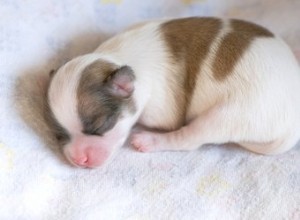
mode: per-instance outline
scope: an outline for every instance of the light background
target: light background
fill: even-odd
[[[46,75],[52,68],[57,67],[73,57],[92,51],[105,39],[129,25],[139,21],[163,17],[208,16],[236,17],[254,21],[267,27],[284,38],[300,61],[300,0],[294,0],[209,0],[72,0],[0,0],[0,219],[64,219],[144,220],[172,219],[181,220],[206,219],[300,219],[300,154],[298,146],[286,154],[273,157],[259,156],[231,146],[208,146],[194,152],[184,152],[149,154],[138,153],[126,146],[118,154],[113,162],[104,167],[94,170],[74,169],[63,162],[59,158],[22,119],[15,106],[15,92],[17,79],[21,76],[30,78],[30,74]],[[40,94],[31,87],[26,90],[32,94],[32,100],[39,100]],[[34,109],[29,112],[31,119],[39,118]],[[22,100],[27,95],[21,94]]]

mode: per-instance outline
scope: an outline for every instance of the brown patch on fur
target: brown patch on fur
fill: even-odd
[[[77,92],[78,100],[78,111],[81,121],[83,125],[83,133],[93,135],[103,135],[107,131],[111,129],[116,123],[118,119],[121,115],[123,108],[126,107],[130,112],[134,112],[135,108],[134,102],[131,97],[124,99],[119,98],[114,96],[110,94],[107,87],[107,83],[111,78],[111,76],[117,72],[121,68],[116,65],[103,60],[99,59],[85,68],[81,76]]]
[[[193,18],[188,18],[172,20],[162,24],[161,29],[164,37],[171,52],[174,65],[176,65],[180,68],[181,64],[183,66],[182,71],[178,71],[178,74],[182,74],[184,76],[177,76],[178,79],[183,77],[182,84],[185,92],[183,97],[176,97],[179,103],[179,109],[185,108],[185,110],[180,110],[184,114],[181,116],[185,117],[185,113],[193,93],[198,73],[199,73],[204,60],[207,56],[211,45],[217,35],[221,29],[221,20],[216,18],[203,18],[191,17]]]
[[[215,79],[219,81],[226,79],[232,72],[236,64],[250,45],[252,41],[256,38],[261,37],[274,37],[274,35],[268,30],[258,25],[244,21],[235,19],[231,19],[230,23],[232,31],[225,36],[221,42],[219,47],[217,51],[215,59],[213,63],[213,71]]]

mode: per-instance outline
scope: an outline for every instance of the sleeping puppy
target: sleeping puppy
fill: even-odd
[[[48,92],[48,101],[52,116],[57,128],[57,137],[64,146],[64,154],[71,163],[79,167],[92,168],[102,165],[127,139],[133,126],[139,124],[154,131],[141,131],[132,135],[129,140],[133,147],[142,152],[194,150],[202,145],[210,143],[219,144],[233,142],[251,151],[262,154],[277,154],[288,150],[294,146],[300,137],[300,72],[298,64],[291,51],[283,41],[261,26],[235,19],[222,20],[217,18],[201,18],[194,17],[180,19],[149,22],[135,26],[101,44],[95,52],[75,58],[60,68],[52,77]]]

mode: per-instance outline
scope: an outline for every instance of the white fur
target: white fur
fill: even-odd
[[[140,132],[132,136],[132,144],[141,151],[164,150],[191,150],[207,143],[218,143],[235,142],[250,150],[260,153],[271,154],[283,152],[294,146],[300,136],[300,72],[298,64],[290,50],[284,42],[277,38],[263,38],[255,39],[226,79],[222,81],[215,80],[212,71],[212,65],[221,41],[231,30],[229,21],[224,21],[223,26],[211,47],[198,76],[194,93],[186,117],[187,125],[177,130],[166,133]],[[157,29],[162,20],[148,23],[127,31],[112,38],[104,43],[93,53],[77,58],[59,70],[58,77],[54,77],[49,90],[49,97],[50,105],[58,121],[73,135],[80,136],[81,128],[76,108],[77,101],[75,95],[80,73],[82,69],[96,59],[101,58],[119,65],[128,65],[132,68],[136,76],[134,98],[137,109],[135,115],[128,115],[103,137],[99,137],[102,147],[115,149],[121,146],[129,134],[131,127],[137,122],[148,127],[165,127],[173,130],[177,111],[175,104],[176,98],[173,88],[179,83],[171,80],[170,76],[180,70],[182,63],[175,64],[171,62],[169,51],[162,35]],[[114,138],[120,140],[115,142]],[[178,80],[182,80],[179,76]]]
[[[195,149],[206,143],[218,143],[235,142],[254,152],[268,154],[273,154],[283,152],[294,146],[299,138],[300,114],[300,73],[298,64],[290,50],[284,42],[277,38],[265,38],[257,39],[253,42],[228,78],[223,82],[218,82],[212,77],[211,64],[220,40],[229,32],[230,28],[226,24],[213,44],[198,79],[196,88],[187,117],[188,121],[192,120],[191,124],[177,131],[168,133],[163,135],[146,132],[135,135],[132,143],[142,151],[161,150],[182,150]],[[157,100],[160,104],[162,109],[168,109],[169,103],[162,100]],[[163,82],[154,85],[158,88],[167,87]],[[159,111],[156,115],[162,115]],[[161,123],[164,118],[160,117]]]
[[[175,68],[170,66],[170,60],[169,55],[167,52],[165,42],[162,41],[162,38],[157,31],[158,26],[162,21],[157,22],[153,22],[143,26],[138,29],[134,29],[119,35],[109,40],[100,46],[95,52],[99,53],[99,57],[109,60],[120,65],[127,65],[132,67],[136,77],[134,99],[137,100],[138,114],[139,116],[143,110],[143,114],[139,117],[139,122],[149,127],[155,126],[158,127],[162,127],[173,123],[175,109],[172,109],[172,104],[168,105],[168,109],[164,104],[175,102],[175,97],[170,99],[170,92],[168,76],[173,70]],[[116,41],[127,42],[117,47],[114,46]]]
[[[76,90],[79,83],[80,74],[87,65],[94,61],[93,57],[78,57],[60,68],[53,78],[49,88],[48,97],[50,105],[54,115],[58,122],[66,127],[71,134],[76,134],[81,132],[82,128],[78,115],[77,108],[77,94]],[[62,75],[60,72],[66,73]]]

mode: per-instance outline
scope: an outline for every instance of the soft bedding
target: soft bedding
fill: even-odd
[[[75,56],[92,51],[105,39],[129,25],[146,20],[167,17],[200,16],[217,16],[241,18],[256,22],[285,38],[300,62],[300,0],[231,0],[227,1],[215,0],[95,0],[88,1],[56,0],[0,0],[0,219],[80,219],[131,220],[170,219],[174,220],[211,219],[300,219],[300,151],[299,146],[284,154],[276,156],[264,156],[251,153],[232,145],[214,146],[206,146],[194,152],[165,152],[145,154],[137,152],[129,146],[124,146],[111,163],[97,169],[80,169],[72,167],[64,161],[59,150],[51,140],[45,122],[41,120],[43,111],[35,108],[43,102],[45,83],[48,72]]]

